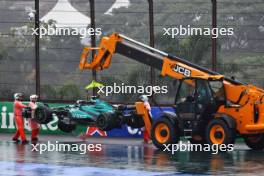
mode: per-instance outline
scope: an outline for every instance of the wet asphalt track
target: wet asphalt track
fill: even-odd
[[[142,144],[140,140],[130,139],[87,139],[85,143],[102,143],[102,151],[98,152],[92,152],[82,155],[77,152],[48,152],[41,154],[31,151],[31,145],[27,145],[15,144],[10,141],[11,134],[1,134],[0,151],[1,151],[0,160],[0,175],[12,175],[31,176],[35,175],[42,176],[60,175],[67,176],[82,176],[86,175],[99,176],[137,176],[141,175],[152,176],[161,175],[165,176],[178,175],[191,175],[195,174],[202,175],[217,175],[215,174],[224,175],[232,174],[241,175],[263,175],[264,171],[264,152],[254,152],[248,149],[244,144],[240,143],[236,144],[235,150],[232,152],[214,155],[204,152],[178,152],[173,155],[163,152],[158,151],[150,144]],[[41,142],[49,141],[57,141],[69,143],[82,143],[79,139],[69,136],[42,136]]]

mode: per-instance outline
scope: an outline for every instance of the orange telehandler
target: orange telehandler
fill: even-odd
[[[172,105],[176,112],[168,112],[164,111],[160,117],[152,123],[150,119],[149,115],[142,102],[135,102],[137,113],[143,117],[147,131],[151,134],[152,139],[155,146],[162,149],[167,144],[173,144],[178,142],[181,136],[188,138],[192,143],[223,144],[233,144],[237,135],[243,136],[247,145],[252,149],[259,150],[264,148],[264,90],[253,85],[243,83],[197,65],[186,60],[166,53],[156,49],[117,33],[114,33],[108,37],[103,37],[98,48],[86,47],[84,48],[81,56],[79,69],[90,69],[103,70],[109,67],[113,55],[117,53],[139,62],[155,68],[161,71],[161,76],[168,76],[176,79],[180,82],[176,93],[175,104]],[[90,62],[87,61],[87,56],[90,50],[98,50]]]

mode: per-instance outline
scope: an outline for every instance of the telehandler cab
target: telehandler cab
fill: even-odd
[[[180,80],[180,84],[176,93],[175,103],[173,106],[176,112],[162,112],[157,120],[152,123],[150,119],[149,115],[142,102],[135,102],[137,112],[144,120],[146,129],[151,135],[154,145],[160,149],[164,148],[164,144],[173,144],[178,142],[181,135],[189,139],[192,143],[223,144],[231,144],[235,142],[236,135],[240,135],[244,137],[246,143],[250,148],[258,150],[264,148],[264,90],[253,85],[243,83],[197,65],[186,60],[166,53],[136,41],[118,33],[114,33],[108,37],[103,37],[98,48],[85,47],[81,56],[79,69],[93,69],[100,70],[107,69],[110,65],[112,56],[116,53],[126,56],[126,57],[155,68],[161,71],[161,76],[168,76]],[[87,56],[90,50],[98,50],[91,62],[87,62]]]

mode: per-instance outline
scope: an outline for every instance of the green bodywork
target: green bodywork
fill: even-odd
[[[64,106],[58,107],[61,108],[66,109],[70,112],[72,121],[73,120],[76,119],[87,119],[96,120],[96,119],[101,113],[108,112],[114,112],[114,110],[113,106],[106,102],[97,98],[92,98],[94,99],[90,99],[89,104],[77,104]]]

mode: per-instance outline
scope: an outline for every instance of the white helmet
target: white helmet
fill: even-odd
[[[23,94],[21,93],[15,93],[14,96],[15,101],[16,100],[20,98],[22,98]]]
[[[38,95],[34,95],[36,94],[30,96],[30,101],[35,100],[39,99],[38,98]]]
[[[148,101],[148,99],[147,95],[141,95],[139,98],[140,100],[144,102]]]

